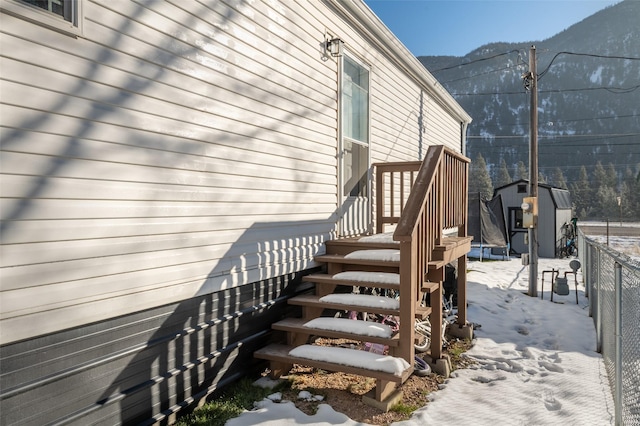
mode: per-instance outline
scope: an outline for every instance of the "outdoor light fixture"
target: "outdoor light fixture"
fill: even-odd
[[[342,55],[342,47],[344,43],[340,38],[332,38],[334,39],[327,40],[325,43],[325,49],[334,57],[338,57]]]

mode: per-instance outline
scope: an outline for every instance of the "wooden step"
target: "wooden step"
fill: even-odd
[[[304,277],[305,281],[315,284],[317,289],[316,294],[321,295],[332,293],[337,285],[341,285],[359,287],[386,289],[399,291],[399,284],[389,282],[385,282],[381,280],[370,280],[364,281],[339,278],[339,274],[334,275],[326,274],[312,274]],[[431,293],[440,287],[440,282],[423,281],[421,291]],[[362,274],[363,278],[370,274],[377,274],[376,272],[348,271]],[[398,276],[399,279],[399,274],[393,274]]]
[[[254,352],[255,358],[264,359],[270,361],[271,375],[276,378],[288,372],[294,364],[298,364],[313,367],[327,371],[342,372],[376,379],[376,387],[373,391],[373,397],[380,402],[389,401],[392,397],[398,384],[404,383],[413,372],[413,366],[402,359],[353,349],[304,345],[296,347],[279,344],[272,344]],[[340,360],[341,363],[327,361],[327,359]],[[365,368],[365,366],[376,366],[378,369]],[[314,354],[320,354],[319,358]],[[293,354],[289,353],[293,350]]]
[[[431,307],[419,306],[416,307],[415,317],[421,319],[425,319],[431,315],[432,309]]]
[[[389,272],[396,273],[400,270],[400,261],[399,250],[382,249],[388,252],[386,256],[374,258],[358,258],[352,257],[356,252],[352,252],[347,255],[331,254],[326,254],[321,256],[317,256],[313,259],[317,262],[327,263],[327,272],[332,275],[345,271]],[[372,252],[371,250],[357,250],[357,252]],[[388,255],[391,251],[394,255]]]
[[[439,288],[441,284],[440,282],[423,281],[422,284],[421,291],[431,293]]]
[[[445,267],[448,262],[447,262],[443,260],[432,260],[428,262],[428,266],[430,270],[434,270],[439,269]]]
[[[434,248],[433,257],[433,261],[441,261],[447,264],[463,256],[469,252],[471,248],[471,242],[474,238],[471,236],[466,236],[462,237],[457,236],[453,237],[444,237],[441,243]]]
[[[322,288],[326,287],[327,291],[318,290],[317,294],[326,294],[338,285],[342,285],[359,287],[376,288],[394,290],[399,290],[399,274],[395,273],[356,271],[348,271],[344,273],[332,275],[328,274],[312,274],[304,277],[304,280],[316,284],[318,288]],[[348,276],[352,273],[359,279],[352,279]]]
[[[321,301],[321,296],[317,295],[301,295],[289,299],[288,303],[293,305],[300,306],[304,308],[313,308],[314,310],[303,316],[308,320],[320,316],[323,310],[327,309],[362,312],[386,315],[399,316],[399,309],[390,309],[379,307],[366,306],[361,304],[347,304],[331,302]],[[424,319],[430,315],[432,311],[431,307],[416,306],[416,318]]]
[[[392,309],[385,306],[370,306],[363,304],[342,303],[338,303],[330,301],[320,301],[321,297],[317,295],[299,295],[288,300],[289,304],[306,307],[352,311],[373,313],[377,314],[399,316],[399,309]],[[345,294],[345,296],[352,296],[349,294]]]
[[[339,322],[334,329],[312,327],[304,326],[310,321],[300,318],[287,318],[273,324],[272,329],[283,331],[290,333],[295,333],[307,336],[313,335],[331,338],[342,338],[365,342],[378,343],[392,347],[397,347],[399,343],[399,336],[397,332],[393,333],[388,337],[375,336],[351,333],[346,331],[338,331],[340,328]],[[352,321],[355,323],[364,323],[372,326],[381,325],[374,322],[367,322],[359,320],[340,319],[324,317],[323,320],[328,321]]]
[[[331,356],[334,359],[340,359],[342,362],[349,363],[351,359],[355,359],[354,365],[345,364],[320,360],[301,356],[290,355],[291,351],[302,347],[295,348],[292,346],[280,344],[271,344],[254,352],[254,357],[272,361],[277,361],[289,364],[297,364],[309,366],[329,371],[337,371],[391,381],[397,383],[402,383],[410,376],[413,371],[413,367],[399,368],[404,364],[409,364],[400,358],[396,358],[385,355],[379,355],[360,350],[335,347],[328,347],[307,345],[301,350],[316,351],[322,353],[323,349],[330,348],[332,353],[344,354],[344,356],[335,357]],[[375,359],[367,365],[383,365],[393,369],[393,372],[367,368],[362,366],[356,365],[359,357],[363,357]]]
[[[430,282],[435,283],[440,282],[444,282],[445,278],[446,268],[445,268],[448,262],[444,260],[433,260],[428,263],[428,271],[425,275],[424,280],[426,282]]]
[[[373,266],[382,265],[396,268],[399,267],[400,261],[398,260],[391,260],[369,259],[352,258],[346,257],[342,255],[321,255],[319,256],[315,256],[314,260],[318,262],[348,264],[366,266]]]
[[[344,255],[357,250],[372,249],[397,249],[399,245],[399,242],[393,241],[391,234],[379,234],[377,235],[342,238],[335,240],[330,240],[325,243],[327,254],[333,254]]]

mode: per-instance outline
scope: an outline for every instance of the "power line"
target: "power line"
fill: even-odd
[[[591,138],[601,138],[605,137],[610,138],[624,137],[633,136],[640,136],[640,133],[616,133],[612,134],[602,134],[580,135],[569,135],[571,134],[563,135],[540,135],[539,138],[552,139],[561,138],[561,139],[578,137]]]
[[[604,137],[613,138],[635,136],[640,136],[640,133],[619,133],[617,134],[591,134],[587,135],[583,134],[571,135],[540,135],[539,138],[548,139],[563,138],[561,139],[578,137],[589,138],[606,138]],[[467,136],[467,139],[494,139],[517,138],[526,138],[530,136],[526,134],[521,135],[475,135]]]
[[[482,58],[477,59],[469,62],[450,66],[431,71],[433,73],[460,67],[469,65],[480,62],[489,60],[494,59],[498,57],[505,56],[515,52],[520,53],[520,50],[516,49],[511,50],[511,51],[494,55],[490,57]]]
[[[553,124],[560,123],[564,123],[579,122],[588,121],[603,120],[614,119],[631,118],[640,117],[640,114],[627,114],[625,115],[618,115],[608,116],[589,118],[567,119],[563,120],[553,120]],[[528,126],[528,122],[524,123],[515,123],[499,124],[495,124],[487,123],[483,125],[484,128],[499,127],[515,127]],[[472,123],[472,127],[475,123]]]
[[[610,55],[605,55],[582,53],[571,52],[565,51],[561,51],[556,54],[552,59],[548,65],[546,69],[538,74],[538,80],[540,80],[548,71],[552,65],[555,60],[561,55],[583,56],[596,58],[607,59],[632,60],[636,60],[640,61],[640,57],[633,57]]]
[[[537,93],[554,93],[577,92],[586,91],[605,90],[615,94],[623,94],[630,93],[640,88],[640,84],[638,85],[625,88],[617,87],[609,87],[601,86],[603,87],[583,88],[558,89],[540,90]],[[454,96],[483,96],[506,95],[517,95],[526,94],[526,91],[522,90],[523,91],[499,92],[484,92],[462,93],[450,93]]]
[[[469,79],[484,75],[490,74],[496,72],[514,68],[514,66],[515,65],[508,65],[508,66],[496,69],[494,69],[484,72],[476,74],[451,80],[449,80],[441,82],[441,84],[446,84]],[[515,67],[517,67],[520,65],[516,65]]]

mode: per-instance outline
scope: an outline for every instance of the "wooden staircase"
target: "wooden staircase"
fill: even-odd
[[[272,325],[273,329],[285,333],[287,343],[274,343],[255,352],[255,357],[270,361],[271,375],[277,377],[288,372],[295,363],[332,371],[340,371],[376,379],[376,388],[363,400],[386,410],[402,396],[395,388],[412,374],[414,362],[414,319],[429,317],[432,327],[430,359],[434,371],[448,376],[451,367],[442,352],[442,297],[445,266],[452,261],[458,261],[458,334],[471,338],[471,329],[466,322],[466,255],[470,249],[471,237],[466,236],[468,159],[443,147],[430,147],[424,162],[376,164],[376,224],[378,233],[371,236],[344,238],[326,242],[326,254],[314,258],[317,262],[325,265],[324,272],[307,276],[306,281],[314,284],[315,292],[291,298],[288,303],[301,307],[302,318],[286,318]],[[378,354],[361,350],[336,347],[324,347],[311,344],[312,336],[349,339],[383,345],[388,348],[388,354]],[[336,311],[351,311],[388,315],[399,318],[400,329],[395,331],[384,325],[374,322],[336,318],[331,314]],[[430,293],[431,306],[422,306],[424,293]],[[379,295],[389,291],[400,294],[399,299]],[[394,233],[383,233],[387,225],[396,225]],[[456,229],[455,235],[445,236],[444,229]],[[367,294],[359,293],[356,289],[367,289]]]

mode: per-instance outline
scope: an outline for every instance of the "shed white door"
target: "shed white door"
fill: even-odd
[[[369,69],[345,53],[342,57],[340,91],[340,135],[339,139],[340,155],[339,174],[341,207],[339,210],[341,215],[339,232],[343,236],[356,235],[368,232],[371,226],[370,201],[370,179],[369,120]]]

